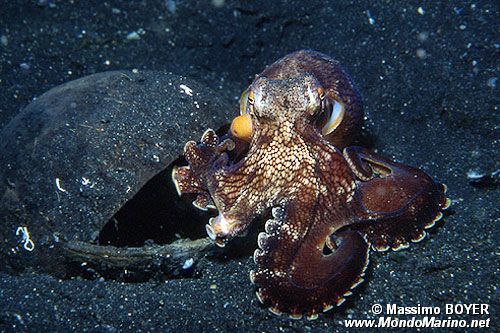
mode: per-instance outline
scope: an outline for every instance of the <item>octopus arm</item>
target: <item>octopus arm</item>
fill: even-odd
[[[289,203],[285,209],[273,208],[273,218],[267,221],[265,227],[266,232],[259,234],[258,241],[259,248],[253,253],[257,268],[251,275],[252,281],[258,285],[257,298],[275,314],[286,313],[295,319],[305,315],[310,319],[316,318],[318,313],[327,311],[344,301],[344,297],[351,294],[350,290],[363,281],[362,276],[368,263],[369,244],[361,232],[344,228],[333,230],[332,225],[342,225],[349,224],[331,219],[348,219],[340,214],[336,215],[326,209],[326,203],[320,199],[314,205],[314,209],[304,209],[309,205],[302,200]]]
[[[427,174],[420,170],[400,163],[393,162],[364,148],[358,147],[352,147],[344,149],[344,155],[351,168],[358,178],[358,184],[355,195],[355,201],[357,205],[357,211],[356,216],[362,221],[351,227],[365,231],[373,248],[380,251],[390,248],[397,250],[408,247],[410,242],[417,242],[423,239],[426,234],[425,230],[433,226],[435,222],[443,216],[442,211],[449,207],[450,201],[445,195],[446,187],[442,184],[436,183]]]
[[[200,142],[191,141],[187,142],[184,148],[184,155],[189,166],[175,166],[172,171],[172,180],[179,195],[188,194],[197,194],[196,198],[193,203],[194,206],[202,210],[206,210],[209,208],[215,209],[215,204],[209,192],[207,181],[209,175],[213,174],[214,171],[224,166],[228,163],[228,156],[227,152],[234,149],[234,141],[230,139],[220,140],[216,133],[212,129],[208,129],[203,135]]]
[[[190,166],[174,166],[172,173],[172,179],[178,194],[180,195],[185,194],[194,194],[203,193],[207,191],[206,187],[204,183],[192,170]]]

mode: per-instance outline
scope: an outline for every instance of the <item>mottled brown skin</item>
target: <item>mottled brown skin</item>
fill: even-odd
[[[275,313],[288,313],[293,319],[305,315],[312,319],[319,313],[342,303],[360,281],[367,265],[370,245],[376,250],[405,248],[412,241],[420,241],[425,235],[424,229],[431,226],[449,204],[443,193],[445,189],[420,170],[390,161],[361,147],[348,147],[342,152],[339,148],[347,146],[360,127],[363,113],[360,98],[351,80],[337,62],[322,54],[311,51],[300,51],[291,54],[265,69],[248,88],[252,101],[245,109],[251,116],[253,131],[248,151],[241,160],[232,160],[230,150],[241,144],[236,137],[220,143],[214,131],[209,130],[204,134],[200,143],[190,142],[186,145],[185,156],[190,166],[175,168],[173,178],[180,193],[199,193],[195,205],[203,209],[215,207],[220,214],[207,225],[208,234],[221,247],[230,239],[244,232],[254,219],[270,209],[273,217],[265,223],[265,231],[258,235],[258,248],[254,255],[256,269],[250,273],[251,280],[259,286],[257,297]],[[339,126],[331,133],[323,136],[318,119],[332,98],[344,104],[346,113]]]

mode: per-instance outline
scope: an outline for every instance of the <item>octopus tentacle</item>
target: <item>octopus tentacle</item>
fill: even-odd
[[[202,193],[198,195],[194,201],[192,203],[195,207],[201,210],[206,211],[209,209],[216,209],[215,204],[212,198],[208,192],[204,193]]]
[[[207,175],[213,169],[221,168],[228,163],[228,157],[226,152],[233,150],[235,144],[232,139],[227,138],[221,141],[213,129],[207,129],[202,136],[200,143],[193,141],[189,141],[185,144],[184,151],[184,155],[189,166],[174,166],[171,176],[173,182],[179,196],[183,194],[199,194],[193,202],[194,207],[204,210],[215,208],[215,204],[209,192],[207,184]]]
[[[425,230],[433,226],[443,215],[441,211],[449,207],[450,201],[444,194],[445,187],[440,184],[436,184],[430,177],[421,170],[391,161],[364,148],[358,147],[351,147],[344,155],[356,175],[362,175],[358,184],[355,196],[359,211],[356,215],[363,221],[356,226],[357,228],[366,232],[375,250],[382,251],[389,249],[398,250],[408,247],[410,242],[420,242],[426,235]],[[368,176],[370,170],[372,175]]]
[[[184,155],[193,173],[197,175],[202,179],[206,178],[206,173],[215,166],[219,166],[220,162],[216,162],[221,159],[227,158],[226,152],[234,149],[234,142],[230,139],[225,139],[221,143],[218,136],[213,129],[207,129],[202,136],[200,144],[193,141],[188,141],[184,148]]]
[[[193,173],[190,166],[174,166],[171,177],[177,192],[179,196],[183,194],[189,194],[208,193],[205,185],[203,180]]]
[[[293,320],[305,315],[310,319],[315,319],[318,313],[330,310],[333,306],[342,304],[347,296],[352,294],[350,290],[363,281],[362,276],[367,266],[369,245],[366,238],[360,232],[344,228],[332,233],[330,221],[326,221],[324,211],[319,209],[312,212],[298,209],[292,203],[285,209],[273,209],[273,218],[267,221],[265,227],[266,232],[259,233],[258,248],[253,255],[257,266],[256,271],[250,274],[251,281],[259,285],[257,298],[275,314],[288,313]]]

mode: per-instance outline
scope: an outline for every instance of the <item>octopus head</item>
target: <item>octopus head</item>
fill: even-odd
[[[240,116],[234,119],[231,126],[231,132],[236,137],[250,142],[255,133],[262,129],[267,130],[271,129],[275,130],[284,126],[296,128],[315,128],[324,135],[330,134],[338,125],[341,121],[343,116],[343,109],[342,105],[329,98],[319,81],[314,76],[306,75],[305,76],[276,80],[272,80],[265,77],[258,77],[242,95],[240,101]]]

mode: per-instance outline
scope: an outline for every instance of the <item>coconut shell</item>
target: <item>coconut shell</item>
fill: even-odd
[[[181,154],[186,141],[199,138],[207,127],[219,128],[230,119],[228,115],[237,113],[211,89],[185,77],[164,72],[113,71],[92,75],[60,85],[43,94],[25,108],[3,128],[0,134],[0,220],[0,261],[4,267],[0,270],[15,271],[27,267],[51,272],[56,258],[61,255],[60,246],[71,242],[96,243],[100,231],[121,206],[136,194],[147,181],[162,171]],[[28,232],[23,232],[22,227],[26,227]],[[29,251],[31,244],[35,249]]]

